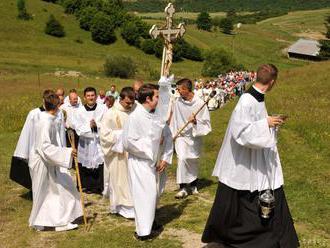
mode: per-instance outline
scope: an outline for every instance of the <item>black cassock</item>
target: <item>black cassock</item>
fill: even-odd
[[[260,214],[258,200],[259,195],[257,191],[253,192],[233,189],[220,182],[219,183],[215,199],[201,240],[206,243],[214,242],[223,244],[224,247],[229,248],[292,248],[299,247],[299,243],[291,215],[289,210],[284,192],[282,187],[275,190],[275,207],[273,210],[273,215],[268,219],[263,219]]]

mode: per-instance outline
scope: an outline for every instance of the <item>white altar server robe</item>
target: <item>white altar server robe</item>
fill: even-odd
[[[234,110],[229,123],[222,146],[219,153],[213,173],[213,176],[219,177],[219,181],[234,189],[240,190],[259,191],[271,188],[277,189],[283,185],[283,178],[282,169],[276,143],[276,133],[274,129],[270,129],[268,124],[267,117],[268,116],[264,101],[259,102],[250,94],[246,93],[241,96]],[[270,178],[271,182],[267,179]]]
[[[185,128],[181,134],[175,141],[175,149],[178,157],[177,178],[177,184],[190,183],[196,179],[198,175],[198,159],[200,155],[202,143],[202,137],[208,134],[211,130],[210,115],[207,106],[206,105],[196,117],[197,123],[196,125],[191,123]],[[170,126],[173,137],[175,136],[178,130],[182,128],[192,114],[197,112],[197,110],[205,103],[195,94],[191,102],[186,101],[179,97],[172,106],[172,117],[170,121]]]
[[[136,231],[139,236],[145,236],[150,234],[155,215],[157,200],[156,163],[160,141],[161,132],[163,127],[157,128],[157,124],[154,123],[153,119],[155,115],[149,112],[140,104],[138,104],[133,112],[130,114],[128,119],[124,126],[123,137],[123,142],[124,148],[128,153],[128,160],[129,182],[133,200],[135,216]]]
[[[90,126],[90,120],[94,119],[98,128],[101,126],[101,122],[103,115],[108,109],[102,104],[96,104],[95,108],[89,109],[84,105],[77,110],[74,120],[74,128],[76,132],[79,137],[78,150],[78,162],[82,164],[82,166],[91,169],[98,169],[99,165],[104,163],[103,155],[100,144],[98,132],[93,132]]]
[[[46,226],[53,227],[66,225],[82,215],[82,211],[79,199],[79,194],[67,168],[71,167],[72,161],[71,157],[72,149],[65,147],[64,139],[61,134],[63,123],[57,121],[55,116],[44,112],[40,114],[40,119],[36,126],[37,129],[35,139],[34,148],[30,155],[29,165],[31,172],[32,181],[33,203],[32,209],[29,221],[29,226]]]

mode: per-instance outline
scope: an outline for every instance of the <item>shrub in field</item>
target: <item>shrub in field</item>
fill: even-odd
[[[25,2],[25,0],[17,0],[17,4],[18,14],[17,18],[23,20],[28,20],[32,19],[32,18],[31,14],[28,13],[26,9]]]
[[[130,45],[138,47],[140,47],[140,39],[141,41],[139,29],[135,22],[131,21],[128,22],[127,22],[122,26],[121,35],[124,40]]]
[[[53,15],[50,15],[48,20],[46,24],[45,31],[46,34],[57,37],[63,37],[65,36],[65,32],[63,26],[57,21]]]
[[[146,39],[142,41],[141,44],[141,49],[145,52],[143,53],[149,54],[153,54],[155,53],[154,48],[155,41],[151,39]]]
[[[234,27],[233,28],[233,23],[232,19],[228,18],[223,18],[220,22],[219,27],[222,29],[223,33],[227,34],[231,34]]]
[[[135,47],[140,47],[141,45],[141,38],[146,39],[150,39],[149,30],[150,30],[150,26],[139,18],[129,15],[127,15],[124,23],[121,30],[121,35],[126,42],[130,45],[137,46]]]
[[[79,11],[81,6],[82,0],[63,0],[62,2],[63,8],[64,6],[65,13],[72,14],[73,14],[77,11]]]
[[[119,27],[125,22],[127,14],[126,10],[123,7],[122,1],[118,0],[109,0],[105,1],[102,1],[102,5],[101,10],[112,18],[114,22],[115,26],[116,27],[114,28]]]
[[[235,70],[242,69],[242,66],[237,64],[236,61],[231,54],[222,49],[214,49],[206,52],[205,57],[204,63],[202,68],[202,72],[201,72],[203,76],[215,77],[219,75],[227,72],[231,70]]]
[[[202,61],[203,59],[201,50],[196,46],[192,45],[194,46],[191,45],[183,39],[179,39],[177,43],[175,45],[180,52],[180,56],[181,56],[184,58],[195,61]]]
[[[116,37],[114,31],[114,26],[113,20],[109,16],[102,12],[98,12],[94,17],[92,21],[90,29],[91,31],[92,40],[98,43],[103,44],[110,44],[116,41]]]
[[[330,40],[321,40],[319,41],[320,45],[320,50],[319,57],[321,57],[323,59],[330,59]]]
[[[130,78],[134,77],[136,70],[136,65],[133,60],[129,57],[125,56],[108,56],[104,65],[104,71],[106,75],[107,76],[111,77]]]
[[[210,15],[209,16],[208,12],[201,12],[198,16],[196,21],[197,27],[197,28],[202,30],[211,31],[212,25],[212,21]]]
[[[87,31],[89,31],[92,23],[93,19],[98,12],[97,8],[93,7],[87,7],[79,11],[78,18],[79,23],[80,27],[81,28]]]

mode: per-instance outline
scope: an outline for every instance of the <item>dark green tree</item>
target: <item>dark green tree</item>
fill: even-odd
[[[208,12],[201,12],[198,16],[196,22],[197,28],[202,30],[211,31],[212,25],[212,21],[210,15],[209,16]]]
[[[150,39],[146,39],[141,42],[141,49],[145,52],[143,53],[150,54],[154,54],[155,52],[154,50],[155,40]]]
[[[65,35],[64,27],[61,25],[59,21],[55,19],[54,15],[50,15],[48,21],[47,20],[46,26],[44,32],[49,35],[56,37],[64,37]]]
[[[134,21],[130,21],[128,22],[127,22],[122,26],[121,35],[126,42],[130,45],[138,47],[140,46],[140,42],[141,38],[140,37],[139,28]]]
[[[102,12],[98,12],[94,17],[93,21],[92,21],[90,29],[91,31],[92,40],[98,43],[103,44],[108,44],[112,43],[116,41],[116,37],[114,32],[115,26],[113,19],[106,14]]]
[[[64,6],[65,13],[72,14],[76,13],[75,12],[80,10],[82,4],[82,0],[63,0],[62,2],[63,8]]]
[[[118,0],[106,0],[108,1],[103,1],[102,7],[102,11],[108,15],[112,18],[115,25],[115,27],[120,27],[125,22],[127,13],[123,6],[122,1]]]
[[[89,31],[92,23],[93,19],[98,12],[98,9],[95,7],[86,7],[79,11],[78,19],[80,27],[85,30]]]
[[[320,45],[320,49],[319,56],[320,57],[323,59],[330,59],[330,40],[321,40],[319,41]]]
[[[213,49],[206,52],[203,66],[201,72],[203,76],[215,77],[219,75],[227,72],[231,70],[235,70],[241,67],[241,66],[236,63],[236,61],[231,54],[222,49]]]
[[[31,14],[28,13],[26,9],[25,2],[25,0],[17,0],[17,4],[18,14],[17,18],[23,20],[28,20],[32,19],[32,18]]]
[[[223,33],[227,34],[231,34],[234,28],[232,19],[228,18],[223,18],[220,22],[219,28],[220,27],[222,29]]]
[[[185,58],[195,61],[203,61],[202,51],[196,46],[192,45],[194,46],[189,45],[188,49],[185,51],[184,58]]]
[[[162,58],[163,51],[163,47],[164,45],[162,40],[160,39],[156,39],[154,43],[154,48],[155,56],[158,58]]]

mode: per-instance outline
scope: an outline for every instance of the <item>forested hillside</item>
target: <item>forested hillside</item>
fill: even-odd
[[[188,11],[199,12],[205,10],[211,12],[222,11],[226,11],[231,9],[235,9],[237,11],[258,11],[266,9],[272,9],[289,11],[290,10],[301,10],[316,9],[330,7],[330,0],[279,0],[275,1],[271,0],[207,0],[174,0],[171,2],[175,3],[177,9],[181,11]],[[154,12],[163,11],[164,8],[169,1],[159,0],[139,0],[135,1],[124,1],[127,8],[132,11],[147,12]]]

